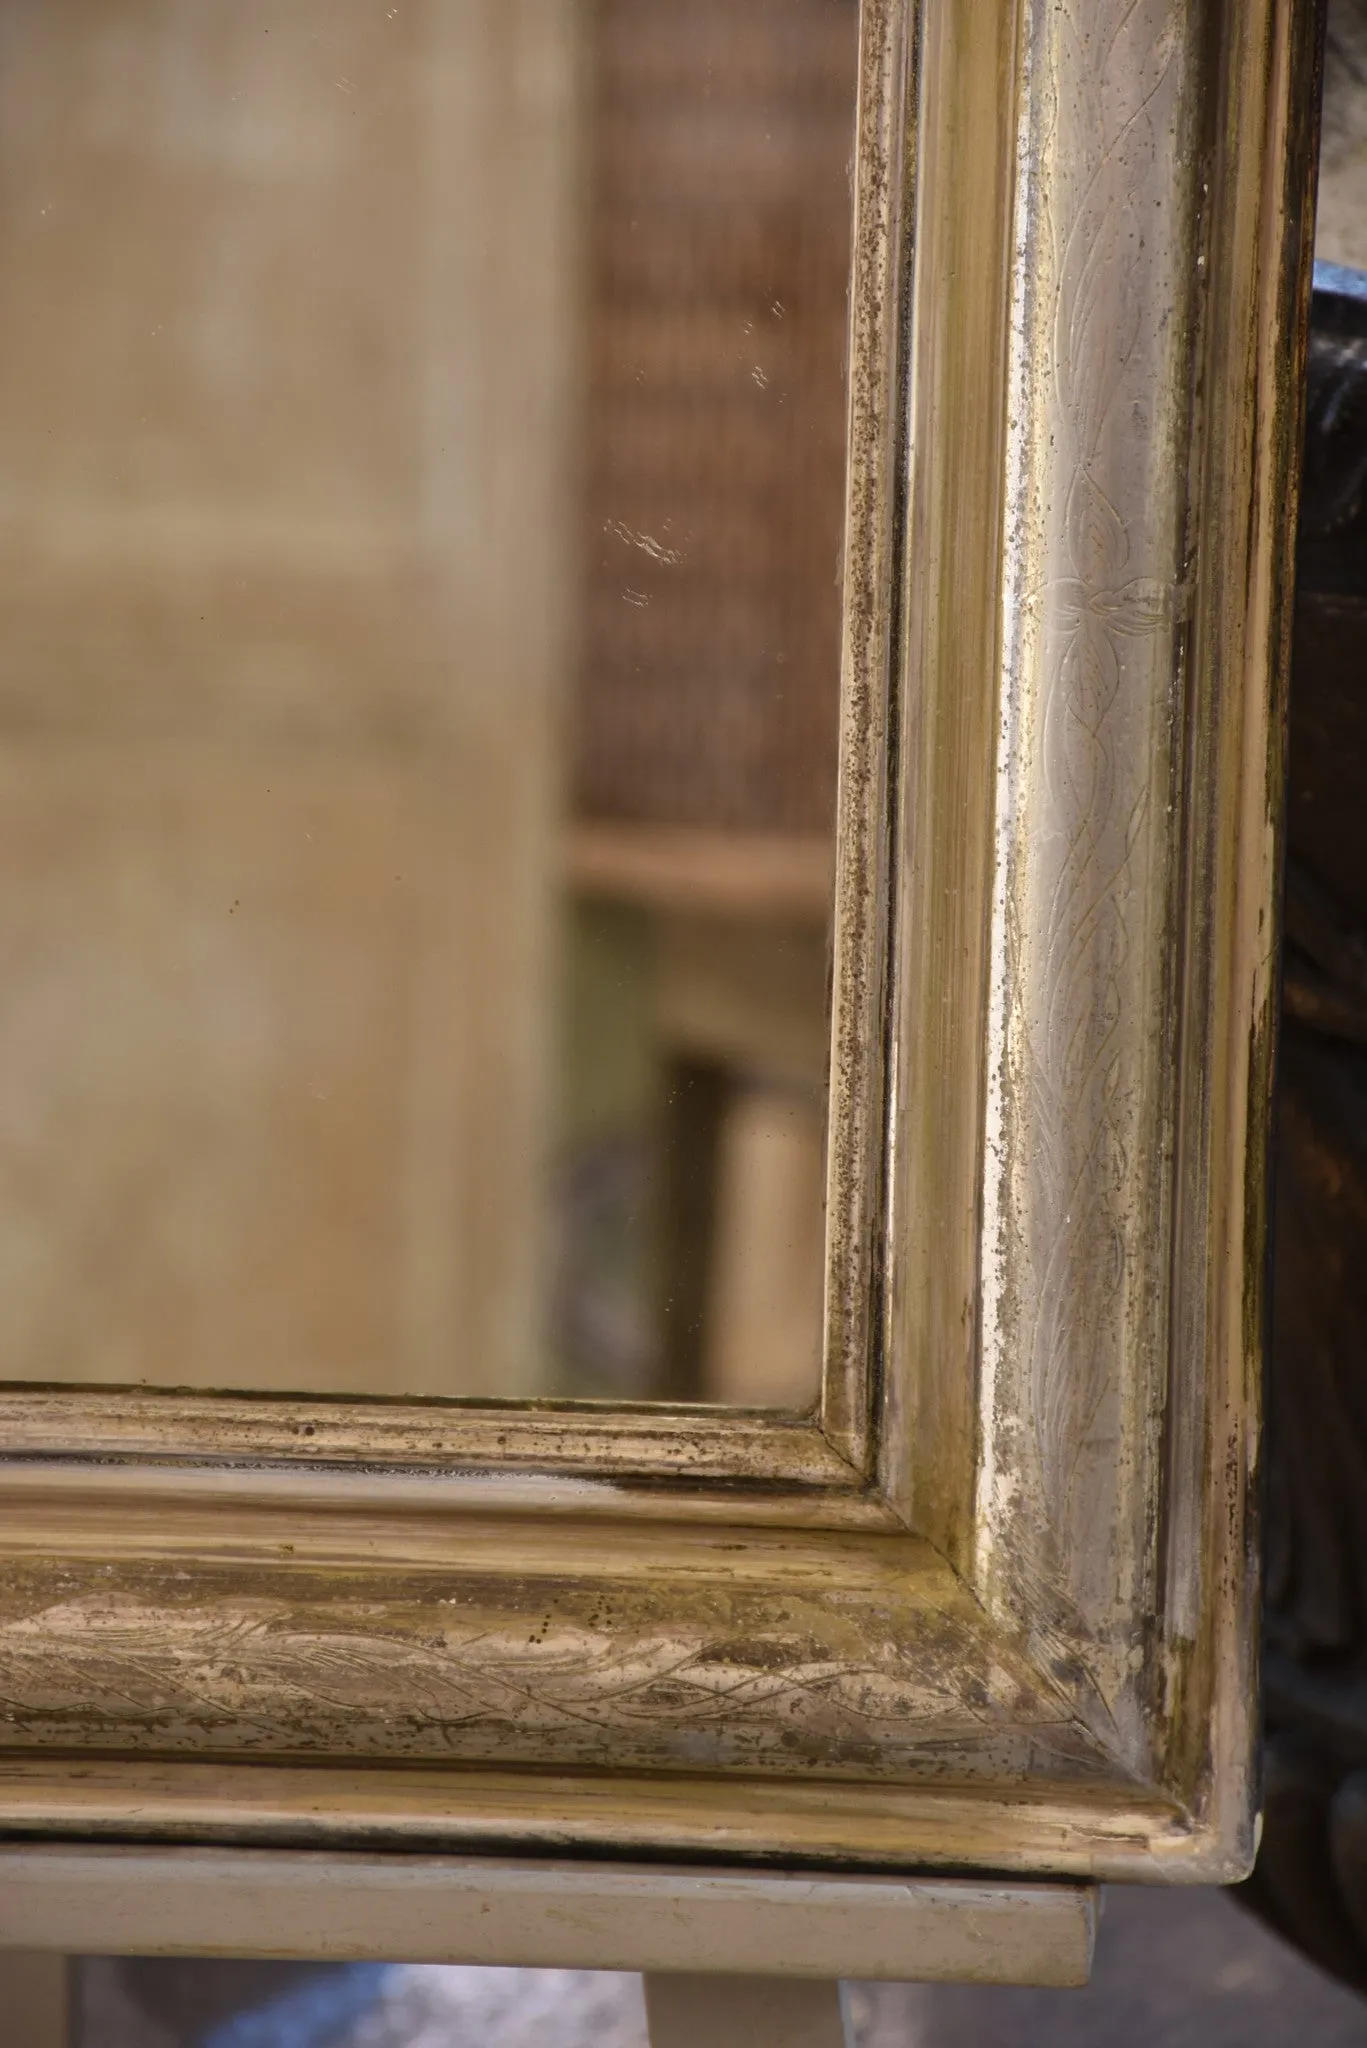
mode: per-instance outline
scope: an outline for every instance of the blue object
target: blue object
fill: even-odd
[[[1350,267],[1316,260],[1313,267],[1313,290],[1335,297],[1351,299],[1367,302],[1367,273]]]
[[[346,2027],[369,2011],[379,2000],[393,1965],[378,1963],[330,1966],[308,1981],[263,2004],[216,2025],[202,2037],[201,2048],[328,2048]]]

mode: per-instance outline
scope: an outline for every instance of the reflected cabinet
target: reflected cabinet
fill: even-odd
[[[440,1848],[1219,1881],[1248,1868],[1255,1830],[1257,1464],[1285,669],[1316,113],[1317,9],[1279,0],[0,0],[0,1556],[0,1832],[45,1838]]]

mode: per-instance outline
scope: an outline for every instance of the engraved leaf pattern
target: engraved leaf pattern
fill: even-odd
[[[1062,1699],[1040,1691],[1023,1665],[994,1647],[971,1613],[955,1627],[934,1612],[877,1596],[832,1607],[773,1589],[683,1596],[667,1638],[624,1598],[619,1614],[577,1585],[527,1583],[525,1604],[492,1609],[489,1585],[455,1577],[414,1580],[407,1603],[380,1602],[362,1577],[257,1572],[249,1589],[207,1570],[168,1614],[156,1585],[83,1562],[15,1569],[0,1614],[0,1723],[10,1752],[46,1745],[279,1757],[284,1729],[296,1757],[601,1767],[810,1772],[833,1777],[1019,1769],[1032,1753],[1077,1772],[1092,1766]],[[972,1672],[965,1723],[965,1662]]]

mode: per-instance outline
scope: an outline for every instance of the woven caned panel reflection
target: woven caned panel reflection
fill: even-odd
[[[587,480],[590,548],[577,719],[576,800],[581,814],[634,821],[802,833],[829,829],[833,812],[839,643],[839,558],[844,448],[844,370],[856,29],[853,0],[759,0],[742,11],[722,0],[601,0],[596,32]]]

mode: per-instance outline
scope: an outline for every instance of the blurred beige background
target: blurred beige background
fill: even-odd
[[[0,12],[0,602],[0,1343],[9,1376],[425,1391],[535,1383],[540,1353],[537,1146],[548,1089],[550,680],[565,654],[569,310],[576,242],[574,40],[564,0],[384,7],[359,0],[5,0]]]
[[[1316,254],[1322,260],[1367,270],[1367,5],[1364,0],[1330,0],[1327,30]]]
[[[827,920],[834,779],[845,300],[856,17],[844,0],[59,0],[0,0],[0,1052],[0,1371],[10,1378],[458,1395],[558,1393],[805,1402],[819,1366]]]

